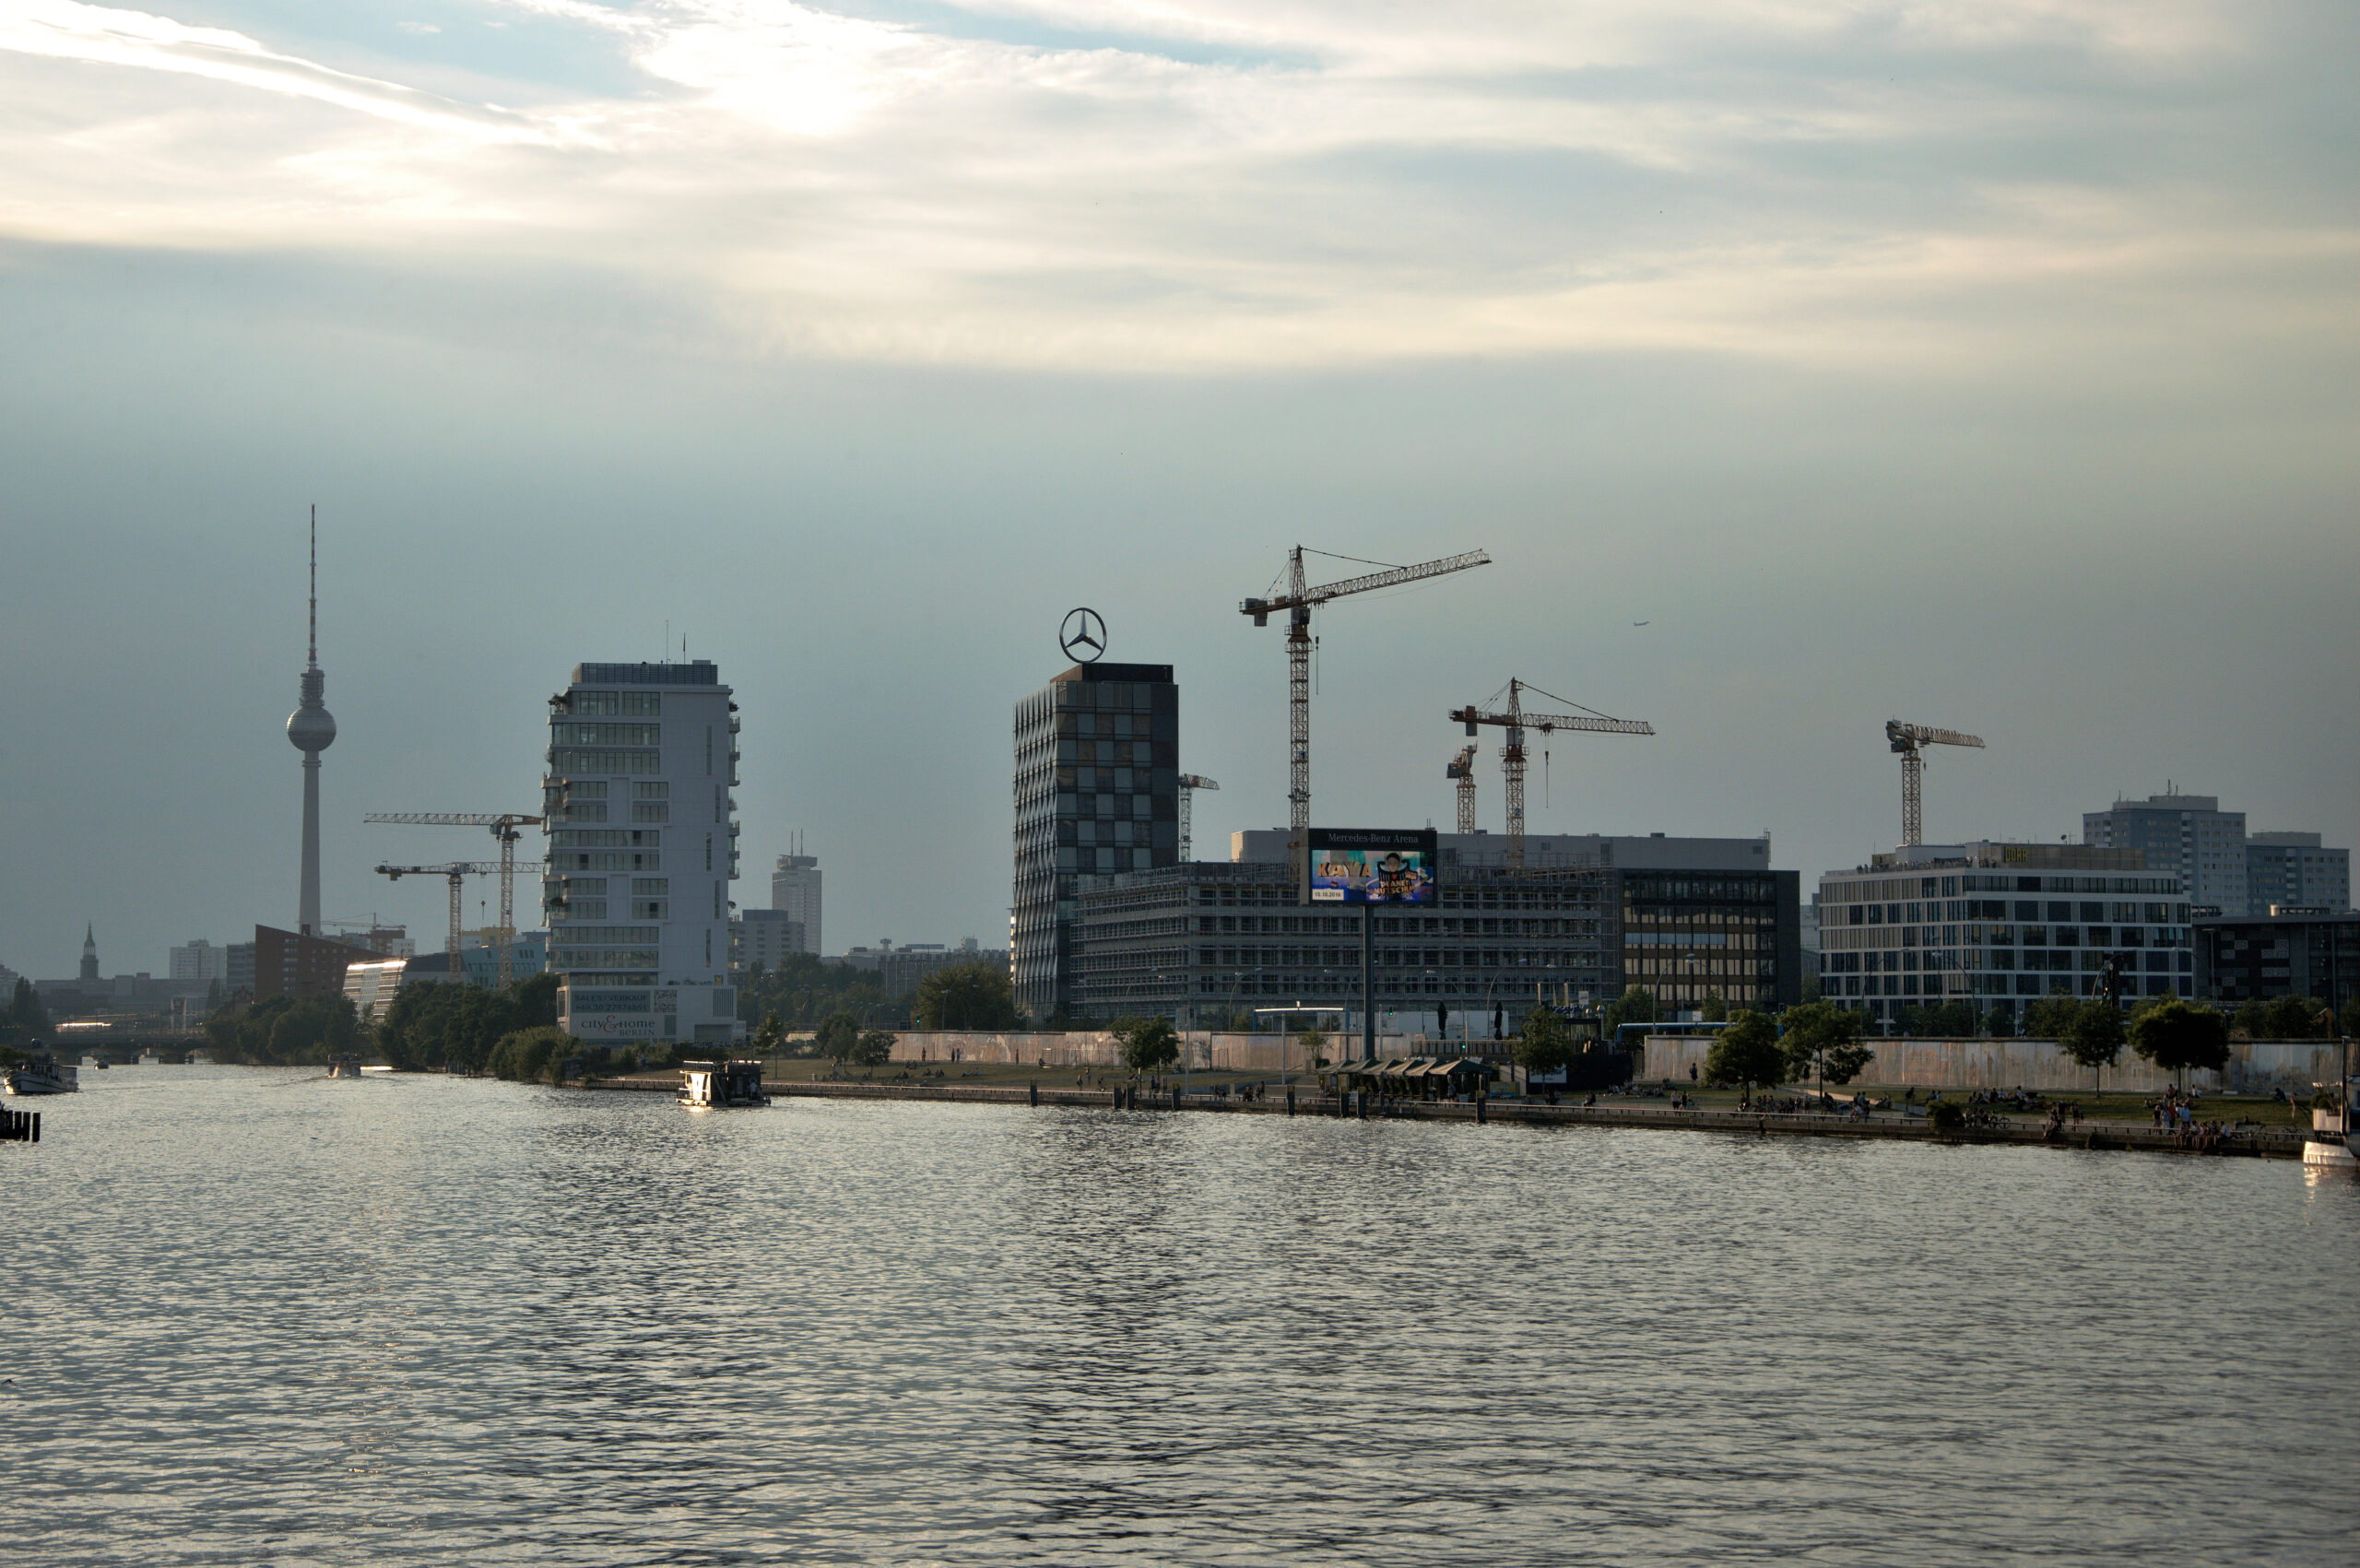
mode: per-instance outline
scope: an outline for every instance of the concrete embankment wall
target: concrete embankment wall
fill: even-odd
[[[2074,1063],[2053,1041],[1976,1039],[1973,1040],[1869,1040],[1877,1058],[1856,1081],[1861,1085],[1964,1089],[2026,1087],[2044,1091],[2089,1091],[2097,1085],[2092,1070]],[[2196,1072],[2178,1079],[2124,1050],[2117,1064],[2103,1071],[2104,1090],[2152,1094],[2178,1080],[2199,1089],[2262,1093],[2278,1087],[2308,1094],[2311,1083],[2333,1081],[2340,1067],[2340,1047],[2330,1042],[2232,1043],[2230,1062],[2224,1073]],[[1642,1080],[1687,1082],[1692,1065],[1701,1078],[1712,1043],[1709,1037],[1650,1036],[1637,1074]]]

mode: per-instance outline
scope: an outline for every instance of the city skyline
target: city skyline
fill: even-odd
[[[1063,666],[1056,625],[1078,604],[1107,616],[1111,660],[1169,663],[1189,693],[1180,766],[1222,782],[1197,802],[1200,844],[1286,821],[1284,658],[1237,614],[1295,544],[1399,563],[1481,547],[1492,569],[1322,611],[1312,744],[1316,820],[1448,824],[1449,711],[1518,676],[1658,730],[1639,747],[1564,741],[1531,769],[1533,831],[1775,835],[1776,864],[1813,878],[1899,838],[1891,718],[1969,730],[1990,747],[1929,759],[1926,838],[2078,839],[2081,815],[2177,782],[2274,829],[2360,844],[2360,737],[2337,722],[2360,675],[2349,584],[2360,577],[2360,345],[2351,325],[2350,9],[2194,5],[2145,14],[1919,7],[1889,28],[1742,7],[1418,18],[1292,10],[750,11],[714,6],[281,9],[233,0],[179,9],[57,6],[0,14],[0,80],[19,107],[0,168],[10,607],[0,647],[29,678],[0,695],[1,963],[65,974],[88,920],[128,970],[299,915],[284,683],[301,614],[303,508],[321,506],[322,650],[345,731],[323,776],[324,914],[442,930],[436,888],[372,877],[377,861],[472,857],[481,834],[363,828],[367,810],[534,810],[553,665],[690,654],[729,668],[744,711],[743,850],[761,867],[799,831],[829,872],[829,944],[1006,936],[1009,708]],[[1479,774],[1483,825],[1501,826],[1492,745]]]

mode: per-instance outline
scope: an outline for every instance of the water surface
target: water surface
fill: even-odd
[[[1653,1132],[786,1100],[762,1113],[691,1114],[666,1101],[423,1077],[329,1081],[310,1071],[160,1067],[84,1073],[85,1093],[44,1102],[45,1143],[0,1147],[12,1239],[0,1293],[11,1561],[66,1563],[1308,1563],[2353,1562],[2360,1487],[2360,1185],[2283,1162]]]

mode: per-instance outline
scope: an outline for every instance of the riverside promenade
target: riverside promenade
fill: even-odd
[[[1204,1114],[1316,1116],[1363,1120],[1407,1119],[1485,1125],[1646,1128],[1757,1136],[1792,1136],[1952,1144],[2031,1145],[2082,1149],[2127,1150],[2300,1160],[2306,1134],[2294,1127],[2234,1127],[2200,1146],[2180,1135],[2141,1124],[2089,1121],[2051,1130],[2046,1119],[2024,1114],[1974,1128],[1937,1132],[1922,1119],[1886,1111],[1859,1119],[1827,1112],[1767,1113],[1632,1104],[1557,1105],[1519,1099],[1454,1102],[1387,1101],[1372,1096],[1297,1092],[1293,1102],[1276,1090],[1257,1098],[1077,1087],[872,1083],[815,1080],[765,1084],[775,1098],[937,1102],[1089,1108],[1131,1114]],[[595,1081],[592,1090],[672,1093],[678,1077],[650,1075]]]

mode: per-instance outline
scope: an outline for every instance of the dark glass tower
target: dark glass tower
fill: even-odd
[[[1171,666],[1098,663],[1074,666],[1016,704],[1014,714],[1014,873],[1010,931],[1011,977],[1018,1007],[1042,1021],[1069,1011],[1072,1000],[1071,936],[1079,879],[1172,865],[1176,861],[1178,694]]]

